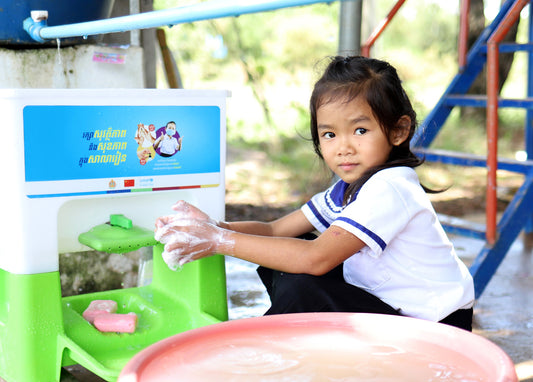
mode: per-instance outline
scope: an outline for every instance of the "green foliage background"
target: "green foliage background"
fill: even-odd
[[[302,190],[314,187],[324,175],[308,140],[308,100],[313,84],[320,74],[325,57],[337,54],[339,27],[338,29],[339,1],[328,4],[318,4],[269,12],[177,25],[166,30],[168,42],[178,66],[185,88],[228,89],[232,94],[228,101],[228,146],[266,151],[274,172],[286,167],[295,175],[290,179],[291,187]],[[373,49],[372,55],[389,61],[397,68],[421,121],[430,111],[457,71],[457,43],[459,15],[459,1],[411,0],[406,2]],[[433,146],[451,150],[484,154],[486,145],[485,128],[479,121],[461,119],[455,110]],[[524,112],[519,110],[502,110],[500,154],[511,157],[515,151],[523,149],[523,128]],[[525,57],[517,54],[510,76],[503,91],[504,95],[519,99],[525,95]],[[397,0],[373,1],[370,11],[366,7],[363,15],[363,42],[378,22],[386,16]],[[162,9],[202,2],[197,0],[155,0],[155,9]],[[162,88],[167,86],[161,64],[158,75],[158,87]],[[519,31],[519,38],[524,39],[527,35],[525,19]]]

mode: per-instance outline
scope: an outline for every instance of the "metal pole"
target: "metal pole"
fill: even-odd
[[[132,30],[130,33],[130,42],[132,46],[139,46],[141,45],[140,32],[139,30]],[[129,4],[130,14],[138,14],[140,11],[140,5],[139,0],[130,0]]]
[[[497,197],[496,193],[497,183],[497,178],[496,180],[498,161],[497,157],[498,149],[498,87],[499,75],[498,71],[499,65],[499,50],[498,42],[489,42],[487,46],[487,143],[488,154],[487,159],[487,178],[486,201],[486,239],[489,244],[494,244],[496,240],[496,229]]]
[[[364,0],[343,0],[340,5],[339,24],[339,34],[338,55],[360,55],[361,36],[362,4]]]
[[[516,0],[507,13],[501,23],[488,40],[487,45],[487,144],[488,148],[487,163],[486,220],[486,238],[488,243],[492,245],[497,239],[497,197],[496,193],[497,183],[498,149],[498,108],[499,58],[499,44],[508,32],[511,27],[516,23],[521,11],[529,2],[529,0]]]
[[[527,109],[526,112],[525,137],[525,148],[527,155],[527,159],[529,160],[533,159],[533,109]],[[527,57],[528,57],[527,78],[527,97],[529,98],[533,97],[533,52],[529,51]],[[533,11],[530,5],[529,16],[529,22],[528,43],[533,43]]]
[[[470,4],[470,0],[461,0],[460,7],[460,26],[459,33],[458,50],[459,68],[461,72],[466,64],[468,48],[467,44],[469,28],[469,18]]]
[[[398,0],[389,13],[380,23],[374,30],[365,43],[361,49],[361,54],[366,57],[370,57],[370,50],[379,36],[380,36],[391,21],[395,15],[404,3],[407,0]]]
[[[529,160],[533,159],[533,110],[528,108],[526,111],[525,126],[525,150],[527,155],[527,159]],[[529,98],[533,97],[533,54],[530,50],[527,55],[528,64],[527,69],[527,97]],[[530,5],[529,14],[529,20],[528,43],[533,43],[533,13]],[[533,215],[527,219],[525,227],[525,232],[529,234],[533,232]]]

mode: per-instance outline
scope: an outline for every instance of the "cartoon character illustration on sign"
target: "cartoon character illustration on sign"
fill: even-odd
[[[173,121],[169,121],[165,127],[160,128],[157,132],[158,137],[155,141],[153,146],[158,154],[164,157],[168,157],[172,156],[177,152],[181,150],[182,144],[182,138],[179,134],[176,129],[176,123]]]
[[[140,123],[139,122],[135,137],[135,139],[138,145],[137,151],[137,155],[140,161],[140,163],[144,165],[147,162],[151,160],[155,157],[155,150],[153,145],[156,139],[155,126],[152,124],[148,125]]]

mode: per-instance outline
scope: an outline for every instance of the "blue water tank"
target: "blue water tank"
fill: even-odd
[[[6,0],[0,2],[0,46],[15,47],[24,47],[56,45],[56,41],[42,43],[38,43],[29,36],[23,28],[23,22],[30,14],[32,10],[48,10],[48,26],[52,26],[76,23],[108,18],[110,15],[115,0]],[[61,46],[92,42],[96,41],[97,37],[91,37],[84,39],[80,37],[75,38],[61,39]]]

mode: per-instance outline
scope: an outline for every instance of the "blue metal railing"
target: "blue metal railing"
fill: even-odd
[[[141,13],[127,16],[59,26],[48,26],[46,20],[37,21],[29,17],[23,22],[23,28],[35,41],[42,42],[50,40],[73,37],[84,37],[101,34],[121,32],[165,26],[171,26],[184,23],[263,12],[318,3],[331,3],[336,0],[212,0],[206,2],[163,10]]]

